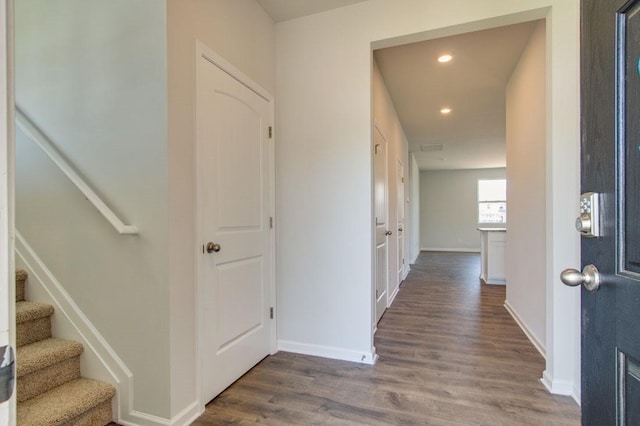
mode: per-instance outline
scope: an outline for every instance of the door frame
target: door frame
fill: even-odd
[[[580,261],[580,240],[572,225],[579,212],[577,199],[580,189],[580,167],[579,46],[579,1],[547,0],[538,0],[529,4],[498,13],[494,12],[479,20],[468,20],[447,26],[420,30],[420,26],[412,28],[413,32],[408,34],[388,33],[385,38],[370,40],[370,51],[416,42],[541,19],[546,20],[546,71],[547,75],[546,102],[547,125],[546,132],[546,205],[545,224],[546,246],[546,269],[539,273],[546,285],[546,362],[541,381],[550,393],[570,396],[580,403],[580,296],[562,284],[559,278],[561,271],[569,265],[578,265]],[[373,72],[372,60],[369,72]]]
[[[202,383],[203,359],[202,349],[204,340],[202,322],[204,318],[204,302],[201,297],[204,283],[203,271],[202,244],[201,238],[203,217],[201,201],[201,188],[200,184],[202,171],[198,164],[199,142],[195,134],[194,162],[196,169],[195,177],[196,199],[196,214],[195,233],[196,237],[195,252],[196,263],[195,267],[196,287],[195,291],[196,301],[196,395],[199,405],[203,408],[207,401],[203,401]],[[274,131],[266,149],[270,169],[267,174],[269,185],[270,215],[273,219],[273,226],[270,233],[271,265],[271,279],[269,295],[274,311],[274,318],[270,322],[270,352],[273,356],[277,351],[277,311],[276,288],[276,248],[275,237],[277,226],[275,211],[275,131]],[[200,40],[196,39],[195,74],[196,74],[194,91],[197,97],[197,90],[200,79],[198,71],[198,64],[202,57],[218,67],[230,76],[269,102],[269,118],[272,128],[274,128],[274,96],[210,48]],[[195,133],[197,128],[197,112],[194,104],[194,117],[193,128]]]
[[[0,0],[0,51],[5,52],[0,55],[0,159],[0,304],[0,345],[9,344],[16,349],[15,332],[15,221],[15,176],[14,172],[15,162],[14,109],[14,77],[13,54],[14,47],[13,36],[13,0]],[[16,389],[14,389],[12,397],[5,403],[0,406],[0,421],[6,422],[10,425],[16,425]]]

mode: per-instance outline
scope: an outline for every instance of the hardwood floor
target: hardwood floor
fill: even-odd
[[[571,398],[549,395],[539,381],[545,362],[504,308],[505,287],[479,284],[479,257],[475,254],[422,253],[391,306],[380,321],[374,342],[380,357],[375,367],[281,352],[267,358],[207,405],[205,412],[193,425],[248,424],[281,424],[314,425],[337,424],[398,425],[579,425],[579,407]]]

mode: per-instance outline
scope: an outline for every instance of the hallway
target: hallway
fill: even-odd
[[[579,408],[571,398],[549,395],[540,382],[545,362],[504,308],[505,287],[479,284],[479,255],[463,253],[427,253],[423,252],[402,285],[399,294],[380,322],[375,341],[379,359],[375,367],[281,352],[264,360],[208,405],[205,412],[193,425],[244,424],[270,424],[465,425],[579,425]]]

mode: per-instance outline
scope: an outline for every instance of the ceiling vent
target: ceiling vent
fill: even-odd
[[[422,145],[421,146],[421,151],[424,152],[438,152],[443,151],[445,145],[441,144],[424,144]]]

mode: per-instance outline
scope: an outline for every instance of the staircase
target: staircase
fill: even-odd
[[[17,396],[17,425],[22,426],[52,426],[56,425],[93,426],[103,426],[112,422],[112,398],[115,393],[115,388],[108,384],[83,378],[80,374],[80,357],[84,347],[78,342],[54,338],[51,335],[51,319],[54,309],[51,305],[25,301],[25,283],[28,276],[25,271],[16,271],[16,338],[17,352],[16,356]]]

